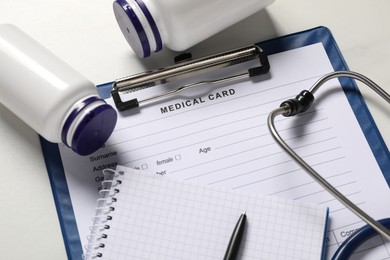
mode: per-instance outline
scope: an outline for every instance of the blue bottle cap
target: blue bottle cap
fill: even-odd
[[[113,4],[114,13],[119,26],[125,38],[133,50],[139,58],[144,58],[150,56],[151,51],[157,52],[162,50],[162,39],[157,26],[150,12],[142,0],[132,0],[131,4],[125,0],[116,0]],[[137,7],[133,9],[132,5]]]
[[[64,124],[62,132],[62,141],[75,152],[81,155],[87,155],[94,152],[103,146],[110,136],[115,127],[117,119],[117,114],[115,110],[102,99],[93,96],[86,99],[79,103],[78,106],[72,110]]]

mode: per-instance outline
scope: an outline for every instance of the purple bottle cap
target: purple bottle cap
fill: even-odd
[[[139,58],[144,58],[150,56],[151,51],[157,52],[162,50],[162,39],[155,22],[150,12],[142,0],[132,0],[128,2],[125,0],[116,0],[113,4],[114,13],[119,26],[125,38],[133,50]]]
[[[94,152],[103,146],[110,136],[115,127],[117,119],[117,114],[115,110],[103,100],[97,97],[90,97],[79,103],[79,104],[70,114],[65,122],[62,132],[62,141],[75,152],[81,155],[87,155]]]

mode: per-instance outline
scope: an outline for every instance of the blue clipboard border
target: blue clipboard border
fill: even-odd
[[[50,143],[41,137],[40,140],[56,207],[63,236],[66,251],[69,259],[80,259],[83,251],[78,231],[62,162],[57,144]],[[324,26],[311,29],[295,33],[258,43],[259,46],[269,55],[294,49],[317,43],[322,43],[334,69],[335,70],[348,70],[346,63],[330,30]],[[341,78],[340,82],[365,136],[389,186],[390,186],[390,156],[389,151],[372,117],[362,96],[353,80],[346,78]],[[98,86],[102,96],[107,96],[111,84],[107,84]]]

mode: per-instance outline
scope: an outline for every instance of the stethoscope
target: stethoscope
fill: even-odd
[[[164,68],[134,75],[116,80],[113,84],[111,94],[118,110],[121,111],[138,108],[148,103],[173,96],[185,90],[200,86],[218,84],[235,80],[266,74],[270,70],[270,66],[267,56],[259,46],[253,45],[216,54],[194,60],[182,60],[183,57],[179,57],[177,64]],[[338,71],[327,74],[321,78],[314,84],[310,90],[304,90],[296,97],[283,102],[280,107],[274,110],[269,114],[268,121],[268,126],[272,136],[278,144],[320,184],[323,188],[329,192],[346,207],[368,224],[345,240],[334,255],[333,259],[345,259],[351,255],[357,247],[373,236],[379,233],[390,241],[390,231],[386,227],[390,228],[390,218],[378,221],[376,221],[353,203],[329,183],[288,146],[280,136],[277,131],[274,124],[274,118],[279,115],[290,117],[307,111],[314,101],[314,93],[327,81],[335,78],[344,77],[352,78],[360,81],[371,88],[390,104],[390,95],[383,90],[378,85],[368,78],[358,73],[349,71]],[[122,101],[120,93],[129,93],[175,80],[184,79],[188,76],[192,76],[252,60],[256,60],[260,61],[260,66],[250,68],[246,72],[217,79],[196,82],[183,85],[176,89],[140,100],[135,98],[126,101]]]
[[[352,78],[361,82],[368,86],[389,103],[390,103],[390,95],[387,93],[374,82],[368,78],[358,73],[349,71],[338,71],[327,74],[321,78],[312,86],[310,90],[304,90],[294,98],[281,103],[280,107],[274,110],[269,114],[268,121],[268,127],[274,139],[304,170],[326,190],[339,200],[342,204],[368,224],[355,232],[343,242],[335,253],[332,259],[348,259],[360,245],[375,235],[380,234],[390,241],[390,218],[388,218],[376,221],[347,198],[329,183],[308,164],[282,139],[275,127],[274,120],[276,116],[281,115],[288,117],[294,116],[307,111],[314,101],[314,94],[324,83],[333,78],[346,77]]]

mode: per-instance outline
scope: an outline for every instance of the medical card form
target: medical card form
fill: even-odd
[[[70,195],[81,241],[84,245],[94,207],[103,169],[120,165],[148,170],[157,174],[206,185],[213,185],[221,187],[323,204],[330,207],[330,224],[327,239],[327,258],[331,256],[341,242],[364,223],[324,190],[279,147],[269,134],[266,122],[268,114],[285,100],[296,96],[301,90],[310,88],[313,83],[325,74],[334,70],[321,42],[307,46],[275,54],[269,56],[271,67],[270,73],[257,79],[250,79],[198,89],[192,89],[175,97],[147,105],[139,109],[119,113],[119,121],[113,134],[104,147],[91,156],[83,157],[77,155],[67,148],[61,146],[60,151]],[[276,126],[289,145],[335,187],[360,207],[377,219],[390,216],[390,208],[379,202],[390,201],[389,188],[339,82],[335,79],[326,83],[317,93],[315,103],[311,109],[304,114],[294,118],[277,117]],[[358,255],[372,259],[389,257],[390,247],[379,237],[368,247],[377,247],[367,251],[363,247]],[[166,91],[165,87],[154,87],[132,93],[133,97],[142,98]]]

